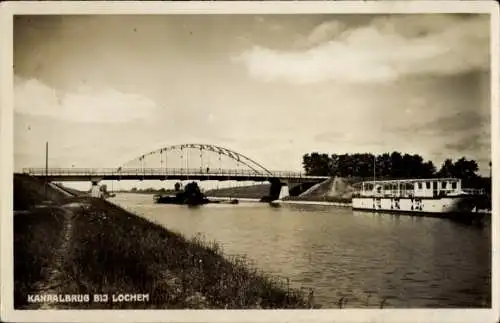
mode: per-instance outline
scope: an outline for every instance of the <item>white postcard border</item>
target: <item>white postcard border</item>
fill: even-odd
[[[319,310],[13,310],[13,223],[12,219],[13,163],[13,15],[20,14],[256,14],[367,13],[485,13],[491,16],[491,90],[492,111],[491,115],[492,161],[492,175],[496,180],[500,165],[500,151],[498,145],[500,137],[499,84],[499,47],[500,41],[498,4],[494,1],[435,1],[315,1],[285,2],[279,1],[221,2],[95,2],[91,1],[45,2],[1,2],[1,29],[2,33],[0,49],[2,66],[1,83],[1,111],[0,126],[2,152],[1,165],[1,195],[0,205],[2,212],[0,225],[1,235],[1,319],[6,321],[33,322],[77,322],[81,321],[98,322],[136,322],[141,321],[158,322],[300,322],[305,321],[330,322],[334,321],[353,322],[494,322],[499,320],[498,252],[495,248],[498,244],[497,212],[500,205],[500,184],[498,180],[493,181],[492,244],[492,309],[458,309],[454,310],[400,309],[366,310],[343,309]]]

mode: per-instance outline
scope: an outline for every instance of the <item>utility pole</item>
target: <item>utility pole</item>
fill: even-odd
[[[45,157],[45,184],[44,186],[45,200],[47,200],[47,195],[48,177],[48,141],[46,142]]]

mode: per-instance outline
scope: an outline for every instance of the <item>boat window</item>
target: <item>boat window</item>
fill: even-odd
[[[457,187],[457,182],[452,182],[451,186],[452,184],[452,189],[456,189]]]
[[[422,189],[422,183],[419,182],[417,186],[418,186],[418,189]]]
[[[446,189],[447,183],[448,182],[442,182],[442,189]]]
[[[426,188],[429,189],[431,188],[431,182],[426,182]]]

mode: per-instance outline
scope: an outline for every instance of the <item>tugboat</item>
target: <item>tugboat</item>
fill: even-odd
[[[206,204],[210,202],[206,197],[202,194],[200,189],[196,182],[192,182],[187,184],[183,190],[178,192],[174,195],[154,195],[154,202],[162,204],[175,204],[198,205]]]
[[[197,183],[195,182],[191,182],[185,186],[184,190],[178,192],[174,195],[155,195],[153,198],[155,203],[164,204],[174,204],[194,206],[207,204],[212,203],[238,204],[240,202],[236,199],[232,199],[226,202],[224,201],[210,201],[201,191]]]

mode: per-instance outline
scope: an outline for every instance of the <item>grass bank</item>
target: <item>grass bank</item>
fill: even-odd
[[[260,199],[265,196],[269,195],[270,188],[270,184],[256,184],[258,185],[253,185],[237,187],[227,188],[223,188],[211,190],[206,191],[204,194],[209,197],[220,197],[243,198],[247,198]]]
[[[339,178],[331,178],[313,186],[309,189],[296,196],[287,196],[283,200],[299,201],[322,202],[332,202],[337,203],[350,204],[352,200],[353,185],[358,181],[357,179]],[[257,185],[229,188],[225,188],[207,191],[205,195],[212,197],[253,198],[259,199],[269,194],[270,184],[261,184]]]
[[[43,184],[29,177],[16,177],[15,182],[16,207],[18,211],[14,217],[15,257],[15,308],[34,308],[46,306],[53,308],[171,308],[175,309],[192,308],[225,309],[260,308],[305,308],[313,306],[311,298],[307,301],[301,291],[288,288],[284,281],[266,275],[250,265],[244,258],[227,258],[217,244],[204,241],[200,238],[190,239],[148,221],[104,200],[81,197],[67,197],[52,189],[49,194],[52,204],[40,207],[44,199]],[[29,304],[27,294],[90,294],[90,302],[63,304]],[[112,302],[112,295],[124,293],[147,294],[149,298],[146,302]],[[92,302],[93,294],[108,294],[108,302]]]

